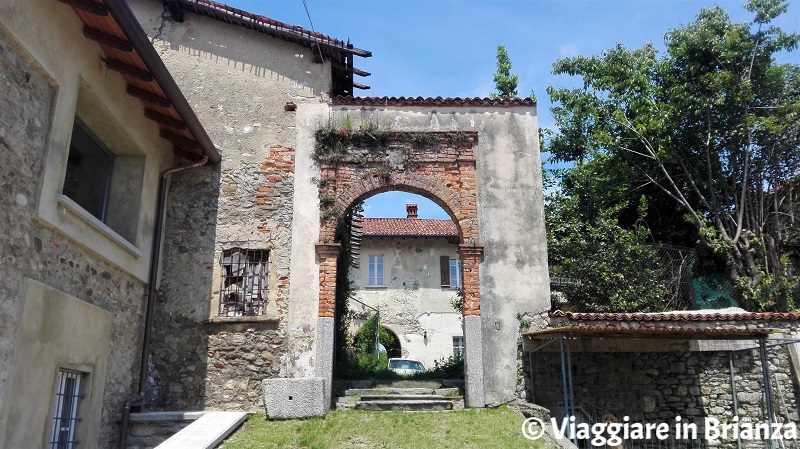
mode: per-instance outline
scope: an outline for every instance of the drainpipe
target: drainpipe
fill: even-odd
[[[148,288],[143,341],[142,345],[140,371],[137,396],[125,399],[120,427],[120,438],[119,449],[126,449],[131,408],[135,406],[139,407],[144,404],[146,382],[149,372],[149,359],[153,320],[156,296],[156,286],[159,269],[159,262],[161,254],[161,248],[168,181],[171,174],[204,166],[209,160],[208,154],[198,161],[191,164],[173,167],[162,172],[159,184],[155,223],[153,234],[153,240],[148,277]]]

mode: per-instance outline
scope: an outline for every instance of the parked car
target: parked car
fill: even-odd
[[[388,366],[389,370],[402,375],[411,375],[423,372],[425,371],[424,364],[416,360],[399,358],[390,358],[388,361]]]

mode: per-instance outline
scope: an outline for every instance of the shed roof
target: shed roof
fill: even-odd
[[[741,309],[735,309],[728,311],[724,309],[719,311],[709,312],[701,311],[684,311],[657,313],[576,313],[557,310],[550,313],[552,318],[566,318],[572,321],[731,321],[744,320],[767,321],[791,321],[800,320],[800,312],[765,312],[761,313],[741,311]]]
[[[139,99],[144,107],[144,115],[158,124],[161,137],[172,142],[174,154],[190,159],[197,160],[207,155],[210,163],[218,163],[221,157],[199,120],[150,42],[125,0],[58,0],[70,6],[84,25],[83,33],[86,38],[94,41],[99,45],[106,67],[121,74],[127,85],[127,93]]]
[[[455,238],[459,237],[458,228],[452,220],[447,220],[408,218],[363,218],[362,233],[363,237],[434,237]]]
[[[701,328],[676,327],[672,328],[628,328],[605,326],[567,326],[522,333],[525,338],[535,340],[542,340],[555,338],[561,335],[572,337],[613,338],[637,338],[711,340],[740,339],[750,340],[763,337],[773,333],[773,329]]]

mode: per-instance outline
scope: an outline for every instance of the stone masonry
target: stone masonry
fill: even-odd
[[[715,417],[724,422],[730,422],[734,415],[734,397],[730,379],[729,352],[716,350],[687,350],[671,352],[573,352],[571,356],[575,405],[590,415],[588,419],[595,420],[609,413],[620,419],[627,414],[633,422],[674,422],[674,418],[680,414],[684,422],[695,422],[702,433],[704,417]],[[526,388],[527,400],[551,409],[560,407],[563,402],[563,390],[561,386],[561,356],[556,343],[539,352],[523,354],[523,369]],[[758,349],[753,341],[736,348],[752,348],[733,352],[734,382],[739,416],[742,421],[766,422],[761,365]],[[800,390],[786,345],[768,349],[768,356],[774,411],[780,422],[800,423],[797,411]],[[729,326],[739,328],[778,328],[783,336],[790,338],[800,329],[795,322],[732,322],[694,322],[689,327],[716,326]],[[626,322],[624,326],[668,326],[667,321],[634,323]],[[763,447],[762,441],[745,442],[744,447]],[[725,448],[731,441],[719,443]]]
[[[121,409],[125,397],[133,388],[140,350],[145,284],[88,252],[57,231],[43,225],[34,219],[45,155],[54,89],[41,68],[16,46],[13,38],[6,37],[0,28],[0,259],[0,340],[0,404],[8,393],[8,377],[12,366],[16,332],[21,316],[25,294],[25,278],[33,279],[113,313],[111,349],[107,366],[99,447],[112,447],[117,438],[115,419]]]

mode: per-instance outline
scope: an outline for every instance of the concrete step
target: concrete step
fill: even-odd
[[[156,449],[212,449],[217,447],[222,440],[238,428],[240,424],[246,420],[249,414],[245,412],[223,412],[209,411],[204,414],[182,430],[156,447]]]
[[[443,396],[434,394],[430,395],[413,395],[391,394],[385,395],[363,395],[360,400],[363,402],[368,401],[399,401],[422,400],[452,400],[457,398]]]
[[[452,400],[382,400],[380,401],[360,401],[354,405],[356,410],[379,411],[433,411],[452,410],[454,405]]]
[[[412,395],[431,395],[435,394],[433,388],[399,388],[388,387],[384,388],[354,389],[349,389],[345,391],[345,396],[383,395],[391,394]]]

